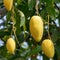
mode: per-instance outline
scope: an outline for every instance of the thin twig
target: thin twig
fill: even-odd
[[[36,10],[36,14],[39,15],[38,6],[39,2],[40,1],[36,0],[36,4],[35,8]]]
[[[49,14],[48,16],[48,38],[51,39],[50,33],[49,30]]]
[[[12,22],[13,22],[12,26],[12,30],[16,39],[17,44],[20,46],[18,39],[16,35],[16,27],[14,26],[15,24],[14,19],[15,21],[14,16],[14,7],[12,10]]]

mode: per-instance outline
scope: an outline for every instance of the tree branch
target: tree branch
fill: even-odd
[[[36,0],[36,6],[35,7],[37,16],[39,14],[38,7],[39,2],[40,1]]]

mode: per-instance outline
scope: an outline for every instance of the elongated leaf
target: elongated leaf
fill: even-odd
[[[20,27],[24,26],[25,22],[25,16],[23,12],[21,11],[19,11],[21,21],[20,22]]]
[[[33,10],[33,8],[35,4],[35,0],[28,0],[28,4],[29,10]]]

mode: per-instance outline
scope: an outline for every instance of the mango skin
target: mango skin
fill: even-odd
[[[55,52],[54,51],[54,45],[52,41],[48,39],[45,39],[42,43],[42,49],[45,55],[49,58],[53,58]]]
[[[43,22],[41,17],[39,16],[32,16],[32,17],[29,24],[30,26],[30,32],[35,41],[38,42],[42,39],[43,33]]]
[[[12,54],[14,54],[16,47],[16,45],[15,41],[11,38],[9,38],[6,43],[6,47],[8,51]]]
[[[7,10],[10,11],[12,8],[13,4],[13,0],[3,0],[4,5]]]

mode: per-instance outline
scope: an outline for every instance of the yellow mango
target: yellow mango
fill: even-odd
[[[46,40],[43,40],[42,45],[42,49],[45,55],[49,58],[53,58],[54,54],[54,45],[52,41],[48,39],[44,39]]]
[[[7,10],[10,11],[12,8],[13,4],[13,0],[3,0],[4,5]]]
[[[43,22],[41,17],[39,16],[32,16],[32,17],[29,24],[30,26],[30,30],[32,37],[36,40],[34,41],[38,42],[42,39],[43,33]]]
[[[11,38],[9,38],[6,43],[6,47],[8,51],[12,54],[14,54],[16,47],[16,45],[15,40],[14,40]]]

